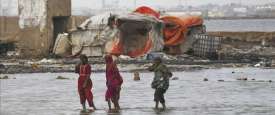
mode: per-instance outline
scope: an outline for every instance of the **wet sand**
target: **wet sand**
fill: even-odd
[[[210,69],[186,72],[174,72],[174,76],[179,78],[179,80],[170,80],[170,87],[166,94],[167,105],[168,109],[164,112],[158,112],[154,111],[153,93],[154,93],[150,86],[153,74],[151,73],[140,73],[141,79],[140,81],[133,81],[133,73],[122,73],[124,80],[120,101],[122,109],[119,114],[124,115],[152,115],[156,114],[175,115],[261,115],[275,115],[275,75],[275,69],[243,68],[224,68],[222,69]],[[79,115],[81,110],[81,106],[79,103],[79,99],[76,87],[77,79],[77,75],[73,73],[35,73],[31,74],[7,74],[11,79],[0,80],[1,92],[0,94],[1,98],[0,114],[4,115]],[[105,88],[105,73],[93,73],[92,78],[94,85],[93,91],[95,104],[99,110],[92,113],[94,115],[107,115],[107,104],[104,100]],[[242,77],[247,77],[249,81],[238,81],[236,79]],[[70,79],[56,79],[59,75]],[[208,78],[208,81],[203,81],[204,78]],[[218,80],[224,80],[224,82],[218,82]],[[254,77],[255,81],[250,80]],[[265,82],[271,80],[274,82]]]

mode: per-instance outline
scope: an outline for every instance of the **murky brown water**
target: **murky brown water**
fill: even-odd
[[[153,91],[150,87],[150,83],[152,79],[152,73],[141,73],[141,81],[135,83],[132,79],[133,77],[132,73],[122,73],[124,81],[121,97],[121,104],[122,110],[119,114],[126,115],[150,115],[154,114],[181,115],[265,115],[275,115],[275,69],[266,69],[248,68],[238,69],[228,68],[226,69],[214,69],[191,72],[175,72],[174,76],[179,77],[179,80],[171,81],[169,90],[166,94],[167,104],[168,110],[159,114],[153,110],[154,105],[153,98]],[[7,75],[12,78],[16,76],[16,79],[0,80],[1,92],[1,106],[0,110],[1,115],[76,115],[80,114],[81,107],[80,105],[76,87],[77,75],[72,73],[46,73],[38,74],[21,74]],[[107,114],[107,104],[104,100],[105,88],[105,73],[92,74],[92,79],[94,83],[94,100],[96,105],[99,110],[95,111],[93,115]],[[256,80],[273,80],[272,84],[268,82],[238,81],[235,79],[240,77],[256,78]],[[71,79],[68,80],[58,80],[55,78],[60,75]],[[204,83],[203,78],[207,78],[210,80]],[[219,78],[225,80],[225,82],[218,82]],[[235,74],[231,72],[235,70]]]

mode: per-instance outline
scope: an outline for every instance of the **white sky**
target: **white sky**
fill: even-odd
[[[253,5],[271,3],[275,3],[275,0],[135,0],[137,1],[136,4],[138,6],[144,5],[154,7],[154,8],[159,7],[167,7],[169,8],[177,6],[178,6],[180,2],[183,5],[190,5],[195,6],[212,3],[213,4],[222,4],[237,3],[241,3],[245,5]],[[73,10],[81,8],[85,8],[98,9],[102,7],[102,0],[72,0],[72,6]],[[9,14],[16,15],[17,13],[17,0],[0,0],[0,9],[9,8]],[[106,2],[106,4],[112,4],[116,1],[118,1],[119,5],[119,7],[126,8],[134,8],[134,0],[105,0]],[[11,5],[6,5],[9,3]]]
[[[247,5],[265,4],[268,3],[275,2],[275,0],[136,0],[137,2],[137,6],[144,5],[155,7],[157,6],[166,7],[171,7],[176,6],[179,4],[177,3],[182,3],[182,5],[188,5],[197,6],[199,5],[212,3],[213,4],[220,4],[237,3],[241,3]],[[73,9],[74,8],[84,7],[95,8],[101,8],[102,4],[102,0],[72,0]],[[114,1],[119,1],[119,5],[123,7],[133,7],[134,5],[134,0],[105,0],[107,4],[114,3]],[[179,2],[180,1],[182,2]]]

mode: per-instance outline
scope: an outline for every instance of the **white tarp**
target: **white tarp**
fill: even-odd
[[[82,23],[79,27],[84,30],[87,29],[99,29],[103,30],[107,24],[108,22],[108,18],[112,15],[113,15],[112,13],[108,12],[105,13],[93,16],[88,19]]]
[[[151,48],[150,52],[159,51],[163,49],[164,44],[162,34],[163,23],[159,20],[154,17],[133,13],[129,14],[122,14],[118,15],[113,13],[112,16],[114,15],[118,21],[118,23],[123,23],[117,28],[111,29],[107,26],[108,18],[112,15],[109,13],[105,13],[100,15],[94,16],[88,19],[83,23],[79,26],[82,30],[78,30],[71,33],[72,51],[72,55],[79,54],[85,54],[89,56],[97,56],[101,55],[105,52],[112,47],[112,41],[120,39],[120,40],[124,41],[124,51],[128,53],[128,50],[135,50],[135,47],[139,49],[144,46],[145,42],[148,38],[152,39],[153,43],[153,48]],[[148,33],[142,34],[138,32],[145,30],[151,30],[146,32]],[[125,37],[121,37],[122,34]]]
[[[104,41],[100,40],[99,40],[97,36],[98,36],[97,32],[90,30],[83,30],[81,31],[76,31],[71,33],[72,50],[72,54],[74,55],[79,54],[77,53],[83,54],[83,52],[88,56],[97,56],[102,55],[102,49],[98,48],[104,46]],[[90,50],[92,51],[87,51]]]

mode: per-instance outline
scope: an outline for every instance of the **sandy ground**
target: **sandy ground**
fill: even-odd
[[[170,80],[170,87],[166,94],[167,104],[168,109],[164,112],[154,112],[153,91],[150,87],[153,74],[151,73],[140,73],[141,81],[133,81],[133,73],[122,73],[124,80],[120,102],[122,110],[117,114],[122,115],[152,115],[156,114],[165,115],[247,115],[275,115],[275,69],[243,68],[225,68],[221,69],[213,69],[201,70],[190,72],[174,72],[174,77],[178,77],[180,80]],[[76,87],[77,85],[77,75],[73,73],[34,73],[32,74],[7,74],[11,79],[0,80],[1,91],[0,94],[0,114],[4,115],[79,115],[81,110],[79,99]],[[105,88],[105,73],[93,73],[92,78],[94,85],[93,91],[95,104],[99,110],[95,111],[92,115],[107,115],[107,104],[104,100]],[[249,81],[238,81],[236,79],[242,77],[247,77]],[[55,78],[58,76],[62,76],[68,78],[67,80],[60,80]],[[210,81],[203,81],[204,78],[208,78]],[[221,78],[225,82],[218,82]],[[257,79],[254,81],[250,80],[253,78]],[[274,82],[265,82],[271,80]]]

